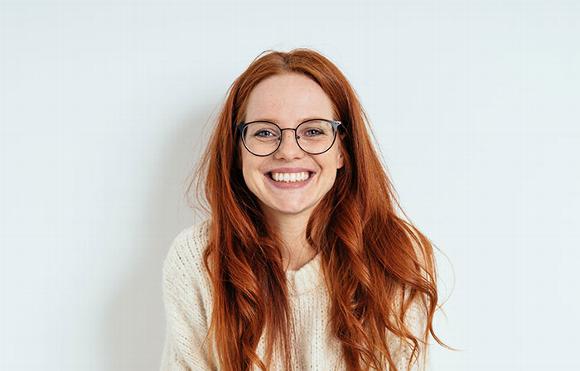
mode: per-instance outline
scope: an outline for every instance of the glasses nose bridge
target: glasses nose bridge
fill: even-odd
[[[280,145],[281,147],[282,143],[284,135],[283,135],[285,130],[288,130],[293,131],[293,135],[292,136],[294,140],[295,143],[298,144],[297,142],[298,140],[297,132],[297,128],[282,128],[284,129],[280,129]]]
[[[282,152],[286,153],[288,151],[292,152],[296,151],[303,152],[302,148],[298,143],[297,128],[280,128],[280,137],[277,149],[273,152],[278,152],[278,153]],[[283,144],[284,138],[284,130],[294,131],[291,134],[291,138],[286,138],[286,141],[290,140],[291,143],[286,143],[286,145]],[[290,148],[287,147],[289,144]]]

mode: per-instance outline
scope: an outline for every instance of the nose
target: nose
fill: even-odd
[[[281,142],[279,147],[274,153],[274,157],[278,159],[287,158],[287,159],[296,158],[301,158],[304,154],[303,150],[298,146],[294,130],[287,130],[283,129],[281,133]]]

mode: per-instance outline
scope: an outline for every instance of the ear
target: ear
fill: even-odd
[[[342,150],[341,149],[338,153],[338,160],[337,169],[339,169],[343,167],[344,165],[344,159],[342,154]]]
[[[337,170],[343,167],[344,165],[344,158],[343,153],[345,150],[343,145],[345,136],[345,133],[340,130],[339,129],[338,136],[338,145]]]

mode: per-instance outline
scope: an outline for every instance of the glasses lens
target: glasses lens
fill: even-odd
[[[334,141],[334,130],[332,124],[323,120],[311,120],[300,124],[297,128],[298,141],[302,149],[310,153],[320,153],[324,152],[330,148]]]
[[[266,122],[255,122],[247,125],[243,133],[243,139],[248,150],[257,155],[266,155],[272,153],[278,146],[281,135],[279,128],[274,124]]]

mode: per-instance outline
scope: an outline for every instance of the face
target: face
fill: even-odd
[[[250,191],[258,198],[265,214],[269,217],[308,216],[323,197],[332,187],[335,181],[337,170],[343,166],[343,159],[340,149],[341,144],[338,132],[332,148],[322,154],[312,155],[305,152],[297,145],[293,130],[283,130],[282,141],[277,151],[266,157],[255,156],[246,149],[241,141],[239,142],[242,161],[242,171],[245,182]],[[247,104],[245,122],[260,120],[267,120],[277,123],[280,128],[295,128],[302,122],[309,118],[338,119],[334,117],[332,101],[317,83],[304,75],[290,73],[270,77],[260,82],[251,92]],[[272,171],[279,173],[299,173],[307,172],[309,176],[307,180],[294,182],[277,182],[271,178]]]

